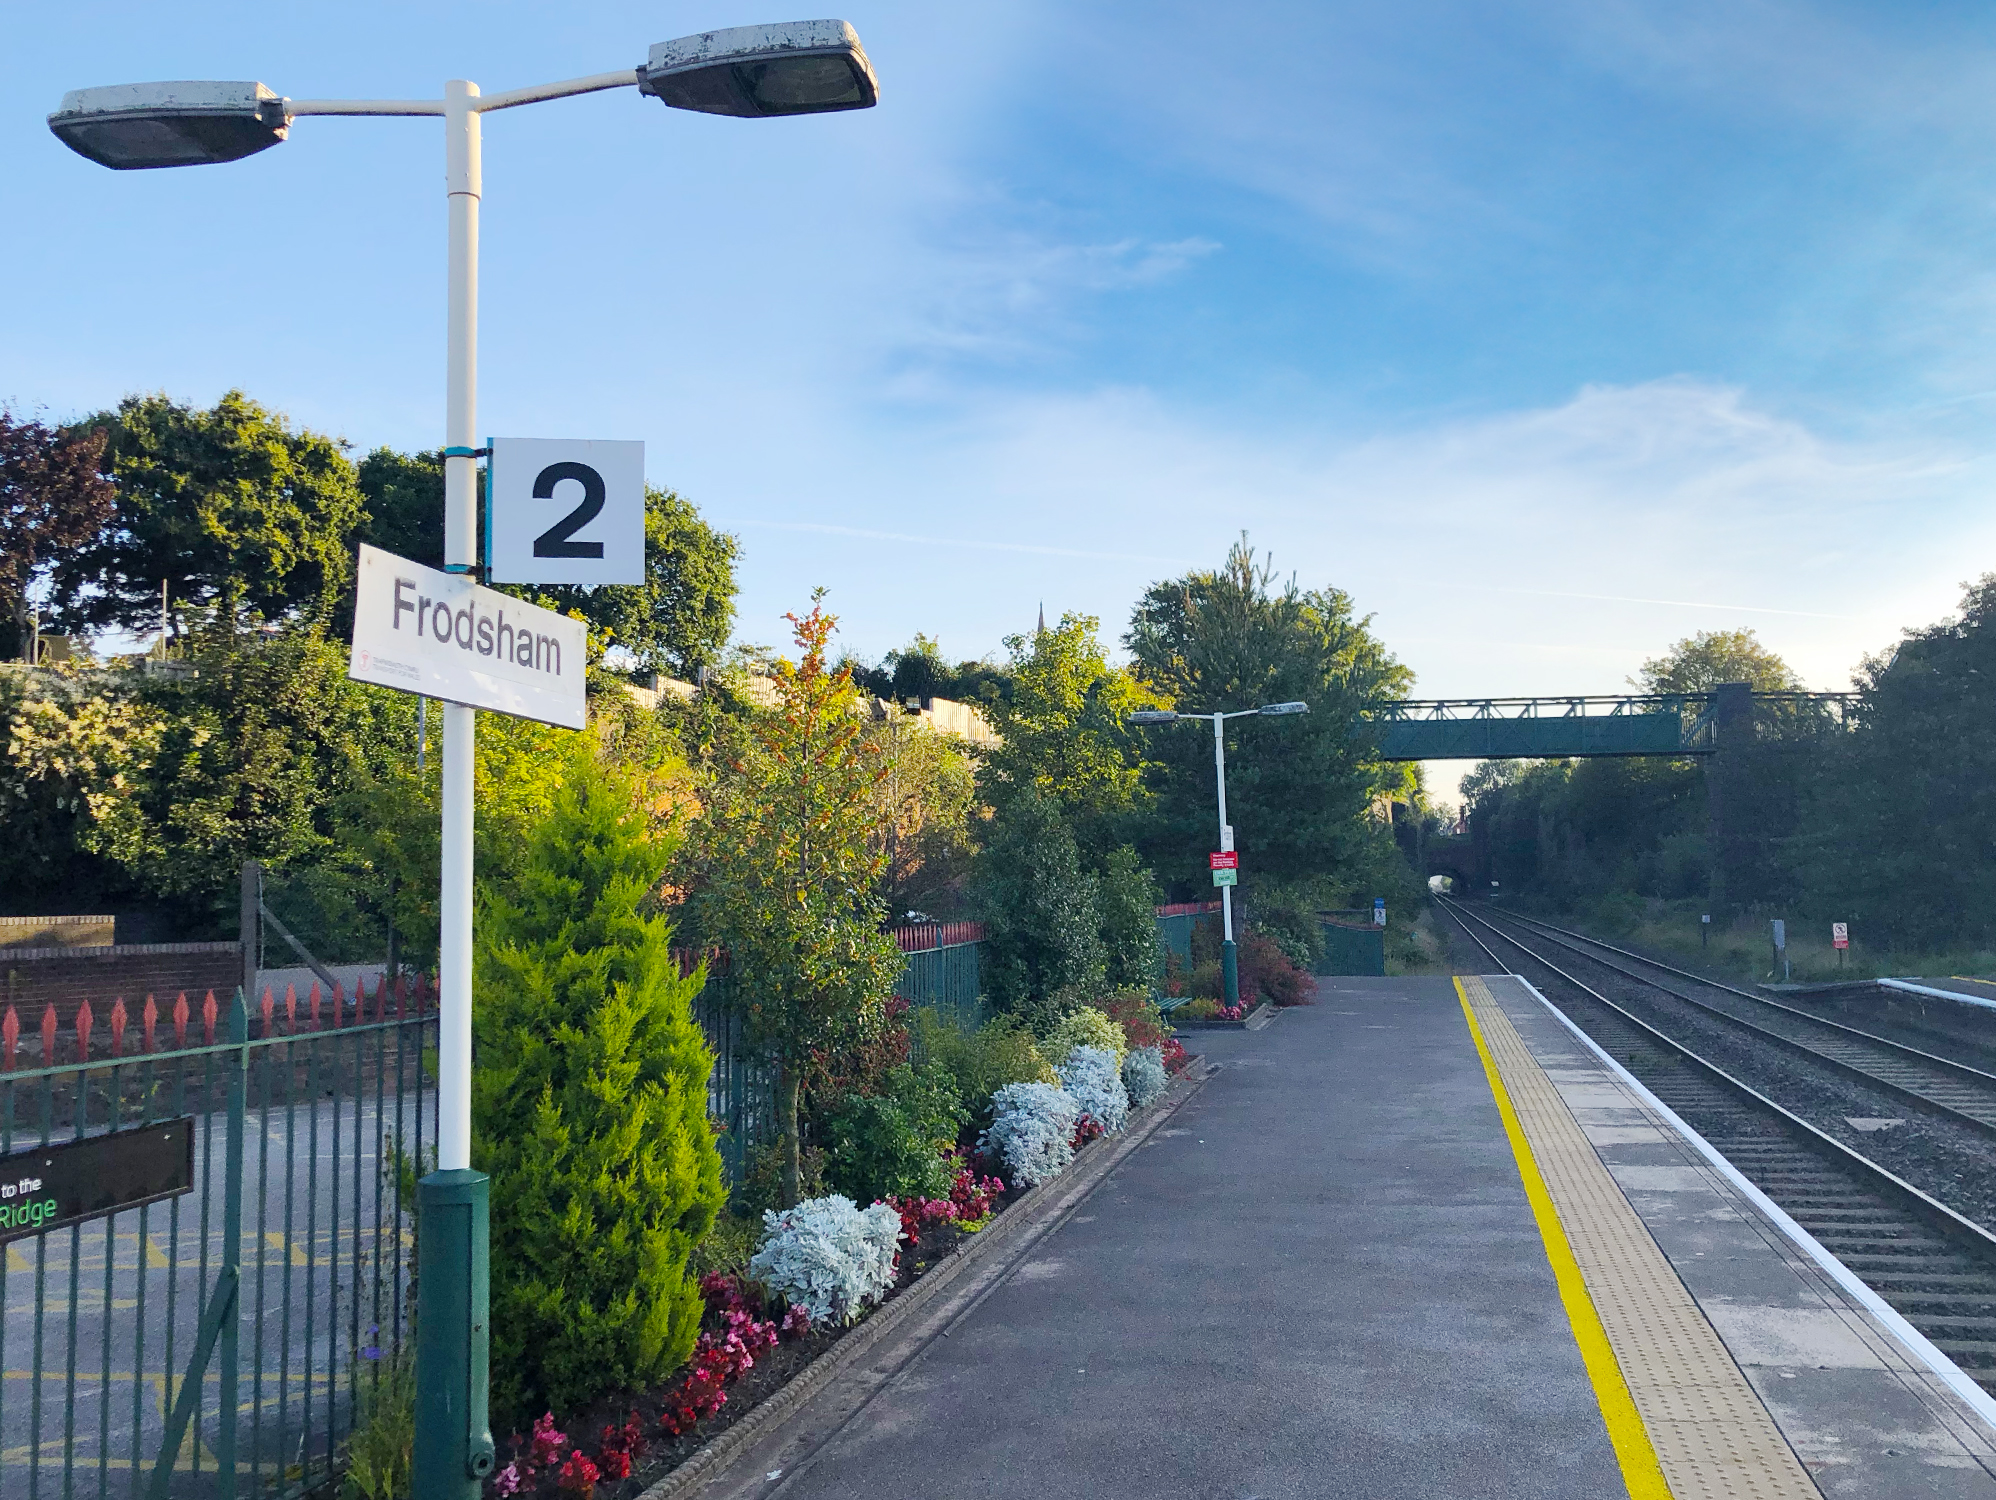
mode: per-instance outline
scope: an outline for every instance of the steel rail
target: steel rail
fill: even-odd
[[[1918,1058],[1922,1061],[1967,1076],[1996,1090],[1996,1075],[1968,1064],[1814,1014],[1761,995],[1688,971],[1585,934],[1518,913],[1506,913],[1507,918],[1546,932],[1559,934],[1621,955],[1666,972],[1800,1018],[1814,1025],[1841,1031],[1869,1042]]]
[[[1658,963],[1654,966],[1771,1008],[1813,1026],[1859,1039],[1860,1044],[1902,1054],[1953,1075],[1971,1080],[1987,1097],[1983,1103],[1988,1115],[1976,1114],[1911,1084],[1904,1083],[1759,1024],[1589,952],[1551,933],[1561,933],[1644,962],[1653,961],[1585,936],[1506,911],[1502,918],[1536,930],[1537,935],[1603,968],[1666,994],[1719,1020],[1745,1030],[1866,1083],[1943,1114],[1985,1135],[1996,1136],[1996,1075],[1902,1044]]]
[[[1503,960],[1468,927],[1471,922],[1477,923],[1669,1050],[1700,1069],[1727,1090],[1749,1102],[1750,1106],[1775,1116],[1805,1136],[1805,1143],[1859,1174],[1889,1198],[1895,1198],[1950,1239],[1960,1241],[1982,1257],[1996,1260],[1996,1235],[1888,1169],[1830,1135],[1599,992],[1493,924],[1463,910],[1460,903],[1438,896],[1437,900],[1492,961],[1502,966]]]

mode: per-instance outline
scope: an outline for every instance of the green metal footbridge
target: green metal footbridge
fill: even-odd
[[[1727,684],[1710,693],[1404,700],[1376,704],[1366,714],[1378,731],[1378,758],[1391,761],[1654,756],[1707,756],[1716,752],[1726,731],[1769,715],[1841,725],[1858,695],[1845,693],[1755,693],[1745,684]]]

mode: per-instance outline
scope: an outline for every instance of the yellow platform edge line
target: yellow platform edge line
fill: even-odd
[[[1459,976],[1453,983],[1503,1125],[1573,1333],[1620,1467],[1630,1500],[1673,1500],[1646,1427],[1635,1404],[1522,1127]]]

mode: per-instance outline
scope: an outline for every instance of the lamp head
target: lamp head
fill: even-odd
[[[66,93],[59,109],[48,117],[49,129],[70,148],[89,159],[112,169],[129,170],[229,162],[269,148],[286,139],[289,125],[283,99],[258,81],[176,81],[87,88]]]
[[[1277,716],[1307,713],[1308,709],[1307,702],[1291,701],[1261,706],[1257,713],[1267,716]]]
[[[675,39],[652,46],[646,65],[638,70],[640,90],[675,108],[741,117],[805,114],[872,107],[878,100],[878,81],[854,29],[843,20],[831,19],[729,28]]]
[[[1161,710],[1142,710],[1134,711],[1127,715],[1127,721],[1132,724],[1143,725],[1168,724],[1176,721],[1180,716],[1175,711]]]

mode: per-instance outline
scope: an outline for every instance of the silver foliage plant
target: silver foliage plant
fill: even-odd
[[[1162,1058],[1161,1047],[1149,1046],[1130,1049],[1123,1062],[1121,1076],[1132,1109],[1145,1108],[1160,1096],[1168,1086],[1168,1076]]]
[[[1041,1082],[1010,1083],[993,1094],[993,1122],[980,1138],[979,1151],[1001,1157],[1015,1186],[1037,1186],[1059,1175],[1073,1160],[1072,1138],[1080,1113],[1075,1100],[1064,1090]]]
[[[793,1306],[802,1307],[815,1325],[850,1323],[868,1302],[877,1302],[893,1284],[901,1220],[897,1211],[882,1202],[860,1211],[849,1197],[833,1195],[805,1201],[786,1211],[766,1210],[761,1244],[749,1264],[750,1274]]]
[[[1073,1099],[1081,1114],[1093,1118],[1109,1135],[1120,1131],[1125,1124],[1130,1106],[1130,1099],[1120,1075],[1118,1057],[1107,1049],[1088,1046],[1077,1046],[1071,1049],[1065,1061],[1056,1069],[1065,1090]]]

